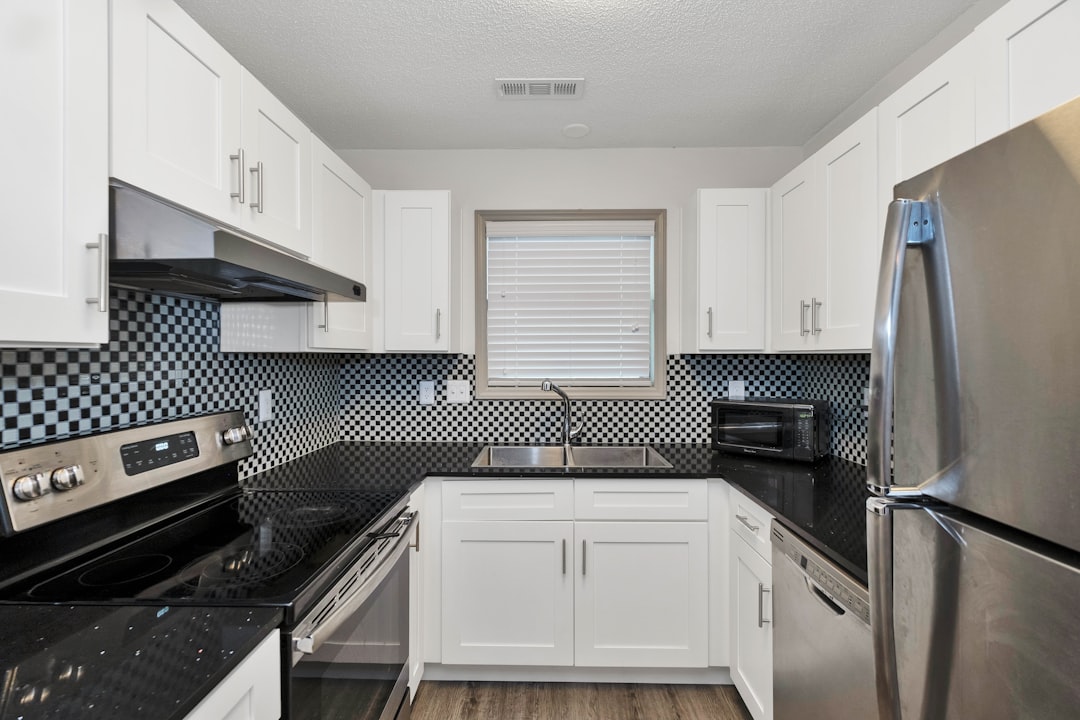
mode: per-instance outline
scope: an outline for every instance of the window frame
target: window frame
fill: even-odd
[[[652,385],[624,386],[569,386],[563,388],[573,399],[616,400],[658,400],[666,398],[667,380],[667,276],[666,209],[585,209],[577,210],[475,210],[475,277],[474,286],[476,361],[475,397],[479,399],[552,399],[552,393],[541,391],[539,380],[534,388],[523,386],[492,386],[488,384],[487,307],[487,222],[617,221],[622,220],[652,221],[654,225],[653,302],[654,317],[652,359],[654,374]]]

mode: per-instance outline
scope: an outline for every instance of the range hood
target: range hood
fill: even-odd
[[[345,277],[298,257],[274,249],[221,224],[114,181],[110,188],[111,216],[110,283],[117,286],[220,300],[306,300],[310,301],[341,300],[366,301],[366,288],[361,282]]]

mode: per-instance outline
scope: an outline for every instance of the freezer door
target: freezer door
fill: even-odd
[[[923,202],[932,223],[932,238],[918,243],[892,243],[900,251],[882,258],[882,287],[897,277],[889,263],[903,263],[896,303],[895,388],[894,485],[919,487],[929,496],[1080,551],[1080,523],[1075,521],[1080,505],[1080,305],[1080,98],[895,187],[895,196]],[[888,330],[875,334],[874,363],[884,367],[878,350],[889,346]],[[877,429],[886,432],[890,418],[881,413]],[[884,467],[887,475],[889,447],[884,443]]]
[[[1080,625],[1076,610],[1080,589],[1080,569],[1071,553],[1067,558],[1057,548],[955,510],[943,511],[895,504],[884,512],[872,512],[868,518],[871,559],[872,615],[881,720],[1003,720],[1076,717],[1080,703]],[[893,645],[892,655],[884,654]]]

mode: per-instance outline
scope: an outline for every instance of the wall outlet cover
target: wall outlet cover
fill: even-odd
[[[418,384],[418,400],[420,405],[433,405],[435,400],[434,381],[420,381]]]
[[[273,412],[272,389],[264,389],[259,391],[258,396],[258,422],[266,422],[273,419]]]
[[[745,400],[745,381],[739,380],[730,380],[728,383],[728,398],[732,400]]]
[[[448,380],[446,384],[447,386],[447,403],[467,403],[471,401],[471,389],[469,380]]]

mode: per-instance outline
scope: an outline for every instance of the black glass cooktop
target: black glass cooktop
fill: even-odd
[[[38,602],[123,603],[132,602],[220,604],[290,604],[312,582],[333,565],[335,558],[360,551],[373,522],[402,495],[398,491],[305,490],[286,492],[246,492],[220,502],[110,552],[63,568],[46,579],[22,587],[24,598]]]

